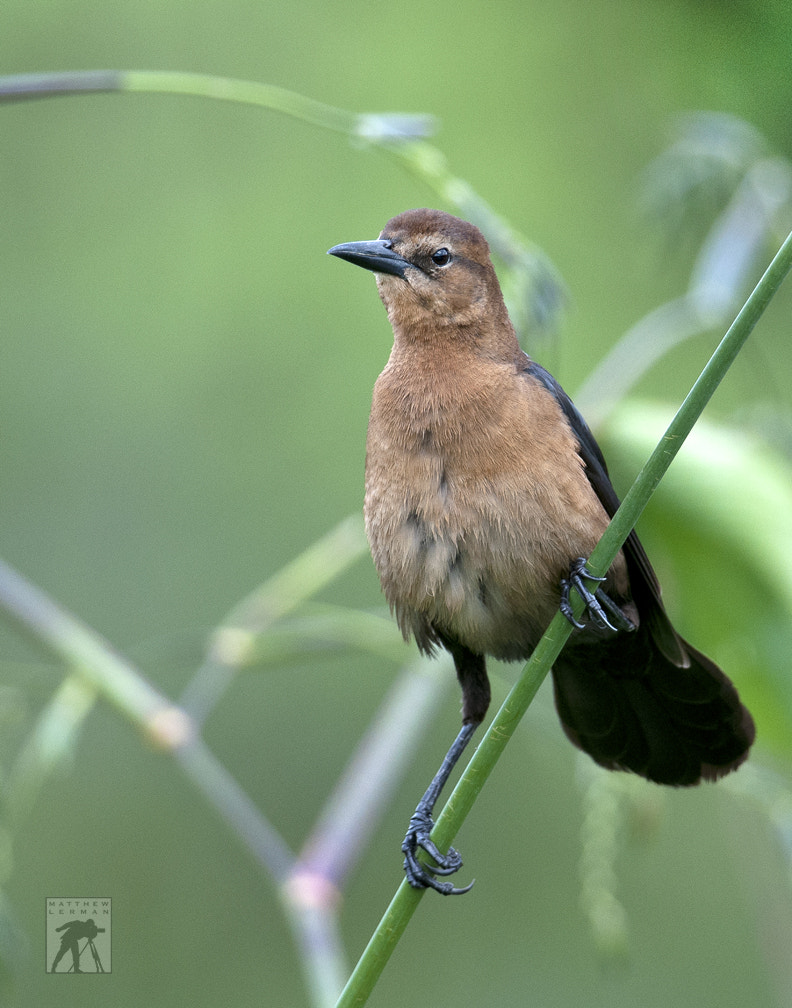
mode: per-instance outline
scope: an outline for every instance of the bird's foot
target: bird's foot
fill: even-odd
[[[592,593],[585,583],[585,579],[603,582],[606,578],[593,576],[587,569],[585,559],[580,557],[571,562],[569,577],[561,579],[561,594],[560,611],[576,629],[583,630],[587,626],[575,618],[570,600],[570,593],[573,588],[584,601],[586,615],[598,630],[616,633],[620,630],[628,631],[635,630],[635,626],[603,589],[598,588]]]
[[[431,888],[444,895],[454,895],[466,893],[472,888],[473,882],[462,888],[455,887],[452,883],[440,881],[433,876],[454,874],[462,865],[462,858],[452,846],[444,856],[429,836],[434,825],[431,814],[419,806],[411,818],[407,833],[401,847],[404,856],[404,869],[409,884],[415,888]],[[430,866],[420,861],[417,856],[419,850],[424,850],[435,862],[435,866]]]

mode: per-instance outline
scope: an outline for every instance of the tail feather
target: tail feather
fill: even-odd
[[[605,768],[628,770],[661,784],[687,786],[722,777],[744,762],[755,736],[754,723],[732,683],[712,661],[678,638],[688,663],[684,668],[670,661],[655,644],[648,630],[642,627],[633,634],[616,637],[595,647],[577,646],[562,653],[553,670],[556,705],[564,729],[570,740]]]

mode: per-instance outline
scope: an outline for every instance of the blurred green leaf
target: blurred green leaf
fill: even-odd
[[[639,528],[652,557],[669,557],[673,565],[673,575],[660,578],[677,605],[683,604],[682,621],[711,635],[717,658],[736,678],[760,724],[759,744],[771,744],[777,752],[792,760],[792,682],[789,675],[789,656],[792,652],[792,530],[792,465],[786,456],[749,433],[705,418],[695,428],[659,488],[647,515],[645,529]],[[618,482],[630,477],[671,417],[667,406],[632,400],[615,409],[601,437]]]

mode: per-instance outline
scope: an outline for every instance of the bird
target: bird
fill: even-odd
[[[754,721],[726,674],[676,632],[663,606],[658,579],[634,530],[606,574],[591,591],[586,561],[619,505],[601,450],[581,414],[552,375],[521,349],[507,310],[485,237],[475,225],[442,211],[419,207],[391,218],[377,239],[336,244],[327,253],[373,272],[393,331],[393,348],[374,386],[366,444],[364,519],[372,556],[386,598],[404,636],[428,656],[443,648],[452,655],[462,695],[462,726],[410,820],[402,849],[408,883],[447,895],[469,891],[443,878],[458,871],[463,859],[453,847],[443,854],[431,839],[433,811],[443,787],[488,708],[491,694],[485,659],[527,660],[559,608],[575,626],[552,671],[556,709],[566,736],[604,769],[629,771],[661,785],[686,786],[719,779],[744,762],[755,737]],[[573,590],[583,597],[585,613],[577,620],[569,600]]]

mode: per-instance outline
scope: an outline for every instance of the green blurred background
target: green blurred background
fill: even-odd
[[[390,331],[371,278],[324,256],[336,242],[374,237],[392,214],[439,199],[388,154],[285,116],[231,104],[162,95],[115,94],[19,103],[0,108],[2,394],[0,398],[0,529],[2,556],[136,661],[162,692],[177,698],[198,663],[209,631],[240,598],[360,505],[369,390],[389,353]],[[676,116],[693,108],[727,112],[751,122],[778,154],[790,156],[792,13],[782,0],[495,3],[211,2],[5,2],[0,20],[0,73],[108,67],[189,70],[273,83],[354,111],[431,112],[441,125],[433,142],[490,206],[547,252],[565,279],[570,298],[556,341],[539,355],[572,395],[628,326],[687,287],[696,235],[665,236],[636,212],[641,173],[666,145]],[[370,1003],[377,1005],[707,1006],[792,1005],[790,866],[783,849],[784,809],[723,785],[680,794],[650,790],[620,833],[615,890],[628,915],[629,954],[604,962],[580,904],[586,778],[555,722],[545,687],[458,839],[476,889],[462,900],[424,899]],[[152,752],[120,714],[100,704],[59,772],[47,780],[30,814],[3,834],[2,884],[25,947],[10,939],[7,1004],[307,1005],[297,953],[271,885],[168,758]],[[299,846],[396,673],[396,666],[366,657],[316,658],[242,676],[206,724],[207,742],[295,848]],[[757,764],[775,767],[783,794],[790,775],[790,607],[722,529],[704,483],[692,511],[679,476],[647,514],[641,528],[677,625],[732,673],[758,720]],[[459,721],[451,682],[439,719],[418,751],[346,894],[340,920],[351,963],[356,960],[401,878],[398,845],[411,810]],[[789,288],[782,290],[707,413],[711,423],[782,432],[792,402]],[[78,982],[44,974],[44,899],[63,894],[113,897],[113,974]],[[6,772],[64,671],[7,623],[0,628],[3,685],[2,760]],[[673,351],[645,376],[633,394],[674,409],[721,335],[714,331]],[[368,609],[382,605],[376,576],[367,558],[322,594],[324,600]],[[601,434],[622,490],[641,463],[615,425]],[[746,480],[715,492],[726,510],[755,491]],[[495,699],[503,698],[516,669],[496,668]]]

